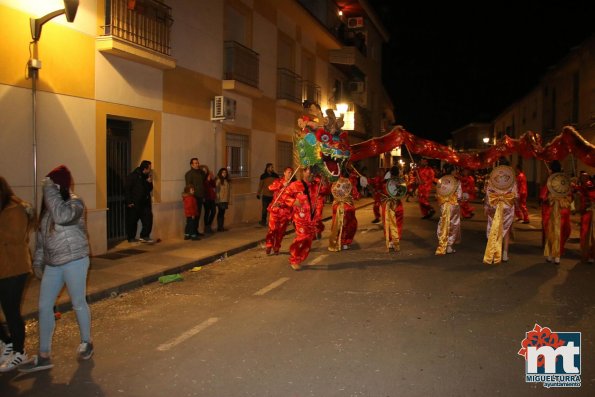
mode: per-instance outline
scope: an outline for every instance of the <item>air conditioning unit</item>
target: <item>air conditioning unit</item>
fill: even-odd
[[[235,119],[236,109],[236,100],[222,96],[215,96],[211,103],[211,120],[226,120]]]
[[[348,83],[348,89],[350,93],[355,93],[360,94],[364,92],[365,90],[365,83],[361,81],[352,81]]]
[[[350,17],[352,18],[348,18],[347,23],[348,28],[353,29],[359,28],[363,28],[364,26],[364,18],[362,17]]]

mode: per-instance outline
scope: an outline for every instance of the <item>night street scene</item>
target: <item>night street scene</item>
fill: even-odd
[[[595,396],[595,204],[595,37],[592,6],[584,2],[503,2],[477,5],[412,3],[377,0],[0,0],[0,19],[6,31],[4,68],[0,68],[0,273],[0,396],[323,396]]]

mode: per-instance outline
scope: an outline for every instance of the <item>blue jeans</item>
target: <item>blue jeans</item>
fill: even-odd
[[[39,301],[39,334],[40,342],[39,352],[49,354],[51,351],[51,343],[55,325],[55,319],[53,309],[58,295],[65,283],[66,284],[79,327],[79,330],[82,342],[91,342],[90,327],[91,320],[90,311],[86,299],[86,284],[87,274],[90,262],[88,257],[84,257],[70,262],[60,266],[45,266],[44,272],[41,283]]]

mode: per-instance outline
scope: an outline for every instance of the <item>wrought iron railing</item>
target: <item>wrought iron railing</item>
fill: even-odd
[[[226,41],[224,44],[224,70],[223,72],[225,80],[236,80],[253,87],[258,88],[259,82],[259,54],[248,48],[234,41]]]
[[[301,77],[297,74],[288,69],[283,68],[279,68],[277,74],[277,99],[285,99],[299,104],[302,100],[302,86],[303,86]]]
[[[162,2],[155,0],[105,0],[105,18],[104,35],[117,37],[127,41],[157,52],[169,56],[171,51],[170,42],[171,27],[173,23],[171,8]]]
[[[313,82],[311,81],[304,80],[303,85],[302,100],[305,101],[314,102],[320,104],[321,102],[321,87]]]

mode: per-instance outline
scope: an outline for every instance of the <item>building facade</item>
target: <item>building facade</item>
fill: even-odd
[[[61,15],[44,24],[37,38],[32,38],[30,22],[65,6],[60,0],[0,0],[0,20],[6,36],[3,47],[4,64],[0,71],[0,172],[13,187],[16,194],[29,201],[38,200],[39,180],[59,163],[72,169],[76,191],[86,202],[92,254],[103,254],[110,244],[125,238],[124,226],[123,180],[144,159],[154,162],[153,187],[154,237],[165,238],[180,237],[183,229],[181,194],[190,158],[197,157],[214,172],[227,167],[233,179],[232,202],[227,214],[230,224],[257,221],[260,203],[254,195],[266,162],[274,163],[278,170],[293,163],[293,135],[304,100],[318,101],[324,110],[345,103],[354,142],[380,134],[387,104],[380,79],[381,47],[388,38],[373,12],[364,1],[226,0],[97,0],[81,1],[74,22],[70,23]]]

